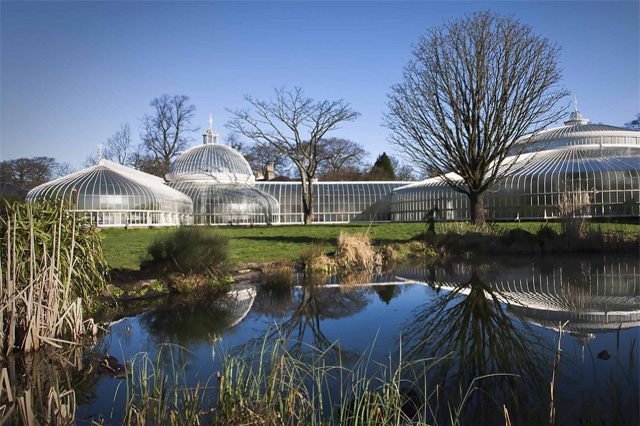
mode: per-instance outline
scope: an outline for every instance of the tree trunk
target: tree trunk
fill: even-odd
[[[310,225],[313,221],[313,204],[314,198],[313,193],[313,189],[312,185],[313,183],[312,179],[302,179],[302,192],[303,214],[303,220],[305,225]]]
[[[480,226],[484,224],[485,220],[484,210],[483,205],[483,194],[471,191],[468,197],[469,197],[470,207],[471,221],[476,225]]]

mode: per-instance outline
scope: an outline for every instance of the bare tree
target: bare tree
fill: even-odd
[[[254,171],[260,172],[266,177],[268,173],[268,166],[273,166],[275,173],[281,176],[288,176],[291,166],[291,162],[287,156],[280,150],[278,150],[271,146],[254,143],[251,147],[247,148],[245,157]]]
[[[159,167],[156,173],[163,175],[169,172],[171,162],[187,145],[190,140],[189,133],[197,131],[199,127],[189,127],[197,107],[189,103],[189,97],[184,95],[169,96],[165,94],[150,103],[154,110],[151,115],[145,115],[142,119],[143,130],[141,137],[147,156],[153,158]]]
[[[306,96],[299,87],[292,90],[276,89],[276,99],[267,101],[258,100],[245,95],[245,100],[251,104],[253,111],[245,110],[227,110],[235,117],[226,124],[228,128],[253,140],[259,145],[268,146],[285,155],[290,159],[299,172],[302,183],[302,196],[304,223],[309,225],[313,220],[313,184],[319,164],[319,144],[327,132],[337,129],[340,122],[356,120],[360,114],[351,109],[343,100],[333,101],[318,101]]]
[[[346,178],[352,179],[357,175],[361,174],[364,166],[364,160],[368,153],[360,144],[347,139],[333,137],[322,139],[319,145],[319,149],[321,160],[318,170],[319,177],[326,180],[343,180]]]
[[[428,31],[413,48],[413,58],[405,68],[402,83],[393,86],[388,102],[389,112],[385,116],[385,125],[392,130],[391,142],[395,144],[424,171],[438,175],[455,190],[465,194],[469,197],[471,220],[478,224],[484,223],[483,193],[514,170],[515,161],[504,162],[507,157],[518,158],[527,143],[515,144],[526,134],[536,132],[561,118],[565,108],[558,106],[560,100],[569,93],[557,84],[561,81],[561,71],[558,64],[559,48],[548,40],[533,33],[531,28],[512,17],[501,17],[490,12],[479,12],[458,20],[449,21]]]
[[[397,181],[411,181],[416,180],[413,168],[409,165],[402,163],[394,156],[389,157],[395,173],[395,177]]]
[[[130,156],[130,165],[137,170],[158,176],[164,176],[164,164],[161,159],[159,159],[147,152],[145,146],[141,144],[136,149]]]
[[[104,154],[103,152],[103,157],[112,161],[115,161],[123,165],[131,163],[133,146],[132,145],[132,135],[129,123],[122,124],[119,130],[115,132],[112,136],[107,139]]]
[[[637,113],[635,118],[629,122],[625,123],[624,127],[631,130],[640,131],[640,113]]]
[[[0,162],[0,180],[6,183],[12,184],[27,191],[52,179],[58,177],[57,172],[59,165],[54,158],[50,157],[39,156],[30,158],[20,158],[12,160],[8,160]]]
[[[225,140],[225,144],[237,151],[244,154],[246,150],[246,147],[240,139],[237,133],[231,133],[226,136]]]

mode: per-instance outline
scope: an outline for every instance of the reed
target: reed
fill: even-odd
[[[28,203],[24,204],[18,203],[5,205],[0,220],[0,260],[3,276],[10,265],[12,278],[20,290],[38,275],[44,275],[47,268],[57,271],[58,277],[68,285],[68,291],[72,297],[82,297],[87,307],[105,289],[108,268],[103,255],[101,238],[88,219],[69,212],[65,203],[56,199],[36,204]]]
[[[397,425],[402,424],[437,425],[437,407],[432,404],[436,390],[427,378],[428,372],[442,359],[428,358],[409,361],[402,358],[402,348],[399,361],[380,364],[372,361],[372,350],[365,352],[351,367],[347,367],[346,361],[338,349],[338,361],[329,358],[336,354],[332,347],[322,351],[312,348],[307,356],[296,356],[289,352],[287,339],[281,338],[269,341],[265,339],[246,353],[225,357],[222,372],[218,374],[218,401],[212,424],[309,425]],[[463,405],[475,390],[473,382],[461,405],[449,408],[451,424],[459,424],[459,417],[463,411]]]
[[[300,258],[305,270],[305,273],[332,273],[335,269],[335,263],[326,254],[326,244],[323,242],[314,242],[302,248],[300,252]]]
[[[263,267],[261,273],[261,280],[264,285],[270,288],[279,289],[286,289],[291,287],[294,283],[294,271],[295,265],[289,261],[282,261],[271,263]]]
[[[207,383],[198,382],[194,387],[187,384],[186,365],[174,358],[175,350],[179,353],[187,350],[176,345],[166,344],[161,347],[155,359],[150,357],[148,353],[140,353],[133,357],[128,367],[128,372],[125,384],[127,396],[126,406],[124,415],[120,423],[127,426],[160,425],[168,424],[175,425],[190,425],[203,424],[207,416],[207,392],[210,388]]]
[[[25,248],[24,225],[25,221],[16,219],[17,214],[4,219],[3,225],[5,229],[3,251],[0,261],[0,321],[2,325],[0,337],[0,353],[7,354],[14,351],[31,352],[46,347],[60,348],[66,344],[74,344],[81,341],[84,335],[97,333],[97,326],[91,319],[83,320],[83,299],[77,296],[73,283],[78,277],[74,269],[83,253],[76,250],[76,222],[73,216],[69,225],[72,231],[69,245],[63,251],[62,236],[66,218],[62,213],[57,215],[58,223],[52,226],[53,230],[50,241],[44,242],[38,237],[41,230],[32,210],[28,209],[28,237]]]
[[[0,424],[50,424],[61,425],[74,424],[77,406],[90,395],[98,377],[92,373],[92,367],[84,361],[86,349],[79,346],[60,349],[51,348],[18,356],[9,356],[0,371]]]
[[[370,270],[381,263],[379,258],[373,250],[373,245],[368,233],[351,233],[341,232],[337,240],[337,246],[334,259],[339,269],[344,270]]]

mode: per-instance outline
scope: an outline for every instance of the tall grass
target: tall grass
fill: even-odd
[[[78,343],[85,334],[95,334],[97,328],[91,319],[84,321],[83,316],[83,299],[78,296],[79,288],[88,289],[77,282],[95,278],[100,282],[101,275],[98,270],[91,271],[81,266],[85,261],[93,262],[85,258],[87,246],[76,245],[76,235],[85,231],[79,228],[74,216],[68,217],[62,208],[56,213],[52,211],[44,212],[26,205],[26,217],[18,217],[23,211],[18,209],[2,222],[5,231],[0,260],[0,322],[2,326],[0,337],[0,353],[7,354],[15,350],[29,352],[48,346],[60,348],[64,344]],[[47,228],[52,232],[48,239],[41,236]],[[43,222],[43,217],[49,220],[56,219],[55,223]],[[82,240],[86,244],[90,239],[85,235]],[[76,267],[85,271],[77,274]]]
[[[400,360],[386,364],[372,362],[372,350],[366,352],[348,367],[338,347],[339,359],[334,359],[335,347],[321,351],[311,348],[308,356],[296,356],[289,352],[287,338],[271,339],[266,338],[239,353],[223,354],[223,369],[205,382],[189,383],[184,367],[177,360],[172,347],[163,347],[155,360],[145,353],[138,354],[131,363],[131,373],[126,380],[127,404],[121,420],[124,425],[168,424],[175,425],[209,424],[214,425],[402,425],[407,424],[438,425],[438,418],[445,419],[447,424],[459,425],[465,404],[477,389],[477,383],[486,377],[477,377],[467,390],[462,392],[460,404],[453,406],[439,399],[438,387],[427,379],[429,373],[442,359],[428,358],[412,361]]]
[[[372,350],[365,352],[351,367],[347,366],[338,347],[338,361],[332,359],[336,352],[332,346],[323,351],[312,348],[306,357],[295,356],[289,352],[287,340],[282,338],[271,341],[263,340],[250,352],[225,358],[222,373],[218,376],[219,391],[213,424],[310,425],[367,425],[438,424],[438,409],[448,410],[448,420],[453,424],[459,424],[462,407],[476,389],[474,380],[459,406],[449,406],[446,401],[437,401],[437,387],[427,379],[430,370],[442,360],[431,358],[408,361],[402,358],[402,349],[399,361],[383,364],[372,362]]]
[[[13,280],[20,289],[27,285],[38,274],[42,275],[48,269],[57,271],[57,275],[67,284],[70,295],[80,297],[88,304],[106,287],[107,265],[103,255],[100,237],[87,218],[77,218],[75,214],[68,211],[65,202],[55,200],[36,204],[28,203],[16,203],[6,205],[0,218],[0,259],[3,275],[10,272]],[[10,265],[11,271],[7,269]]]
[[[174,358],[174,350],[185,351],[182,347],[167,344],[162,346],[155,359],[151,358],[148,353],[139,353],[130,361],[128,375],[125,383],[127,396],[125,412],[120,424],[129,426],[158,425],[170,424],[175,425],[192,425],[203,424],[203,420],[207,417],[207,392],[210,388],[207,383],[198,383],[192,387],[187,385],[186,366]],[[165,362],[168,357],[169,361]]]
[[[341,232],[337,240],[337,246],[334,259],[339,269],[356,270],[371,270],[380,263],[380,259],[376,255],[373,249],[373,245],[370,237],[368,233],[351,233]]]

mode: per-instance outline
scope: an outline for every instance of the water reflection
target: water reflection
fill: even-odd
[[[131,354],[143,349],[152,352],[159,343],[172,342],[191,350],[190,365],[213,373],[220,368],[220,356],[212,361],[210,349],[223,333],[230,352],[240,353],[245,345],[269,339],[288,338],[291,352],[305,356],[316,350],[339,354],[347,364],[350,354],[360,355],[372,347],[372,364],[387,364],[400,358],[399,343],[402,339],[402,359],[447,356],[447,360],[426,373],[432,406],[441,415],[440,424],[448,423],[449,401],[455,409],[475,377],[491,374],[514,374],[518,376],[497,376],[473,383],[478,388],[465,404],[466,424],[505,424],[502,404],[507,405],[513,424],[542,424],[549,421],[549,385],[557,342],[557,323],[569,321],[566,328],[574,338],[563,337],[564,354],[556,378],[556,400],[560,423],[633,423],[637,421],[638,399],[637,345],[632,342],[640,326],[640,278],[637,260],[573,258],[566,259],[505,259],[481,263],[459,262],[425,268],[404,268],[384,274],[328,277],[316,276],[306,282],[298,275],[298,287],[278,291],[260,287],[239,289],[217,302],[172,303],[130,319],[131,334],[111,336]],[[598,360],[596,356],[604,348],[613,354],[609,361]],[[113,390],[104,397],[111,401]]]
[[[403,329],[404,343],[410,347],[409,358],[446,357],[432,373],[430,379],[443,385],[444,399],[455,406],[462,403],[463,395],[472,384],[478,388],[463,407],[481,423],[488,424],[503,421],[502,405],[526,408],[525,416],[530,419],[532,408],[542,408],[547,401],[539,396],[544,395],[545,375],[543,353],[549,352],[544,346],[542,339],[527,326],[508,313],[503,301],[507,298],[487,283],[483,277],[483,267],[474,266],[464,273],[469,278],[462,282],[429,282],[436,289],[447,289],[437,296],[435,301],[423,304],[412,312],[412,318]],[[511,419],[518,422],[521,410],[511,408]],[[473,382],[477,377],[496,375],[481,380]]]
[[[156,310],[144,314],[139,317],[140,324],[148,331],[149,335],[158,343],[170,342],[184,347],[188,347],[204,341],[214,343],[218,341],[224,331],[233,327],[242,321],[251,310],[256,296],[256,290],[252,287],[244,287],[231,291],[221,298],[211,301],[203,300],[195,301],[191,299],[183,302],[176,302],[159,306]]]
[[[351,291],[359,289],[353,286],[370,280],[371,272],[364,276],[349,276],[347,284],[341,285],[335,285],[335,278],[320,274],[306,276],[300,275],[296,277],[299,288],[295,290],[276,291],[272,290],[262,290],[266,297],[266,303],[260,303],[257,307],[258,312],[270,316],[276,320],[276,326],[268,330],[266,335],[259,338],[270,340],[278,338],[284,338],[290,342],[289,351],[293,354],[302,354],[313,351],[319,351],[323,352],[329,349],[334,352],[339,351],[339,346],[334,344],[334,340],[327,337],[322,327],[323,321],[331,319],[343,319],[354,315],[363,310],[371,301],[370,295],[362,291]],[[274,306],[276,310],[270,310]]]
[[[587,422],[616,416],[623,422],[629,419],[624,413],[637,412],[638,396],[638,381],[633,366],[635,338],[631,342],[628,364],[622,360],[627,355],[619,353],[610,369],[596,363],[589,343],[598,333],[618,332],[616,349],[620,346],[620,330],[640,326],[640,296],[639,275],[633,263],[611,263],[601,259],[587,261],[571,259],[558,266],[551,262],[504,264],[458,264],[429,270],[408,268],[396,273],[399,279],[426,284],[440,293],[434,302],[428,302],[416,309],[404,332],[417,356],[442,356],[451,352],[451,358],[436,374],[450,400],[457,390],[469,386],[474,377],[495,373],[515,373],[520,378],[475,382],[480,390],[465,408],[471,416],[482,423],[503,423],[502,403],[509,407],[511,420],[519,424],[534,424],[548,421],[550,360],[555,350],[532,325],[557,331],[561,323],[582,349],[582,353],[563,352],[564,367],[560,368],[557,404],[578,415],[578,420]],[[583,364],[585,346],[591,359],[592,371],[588,374],[576,364]]]

